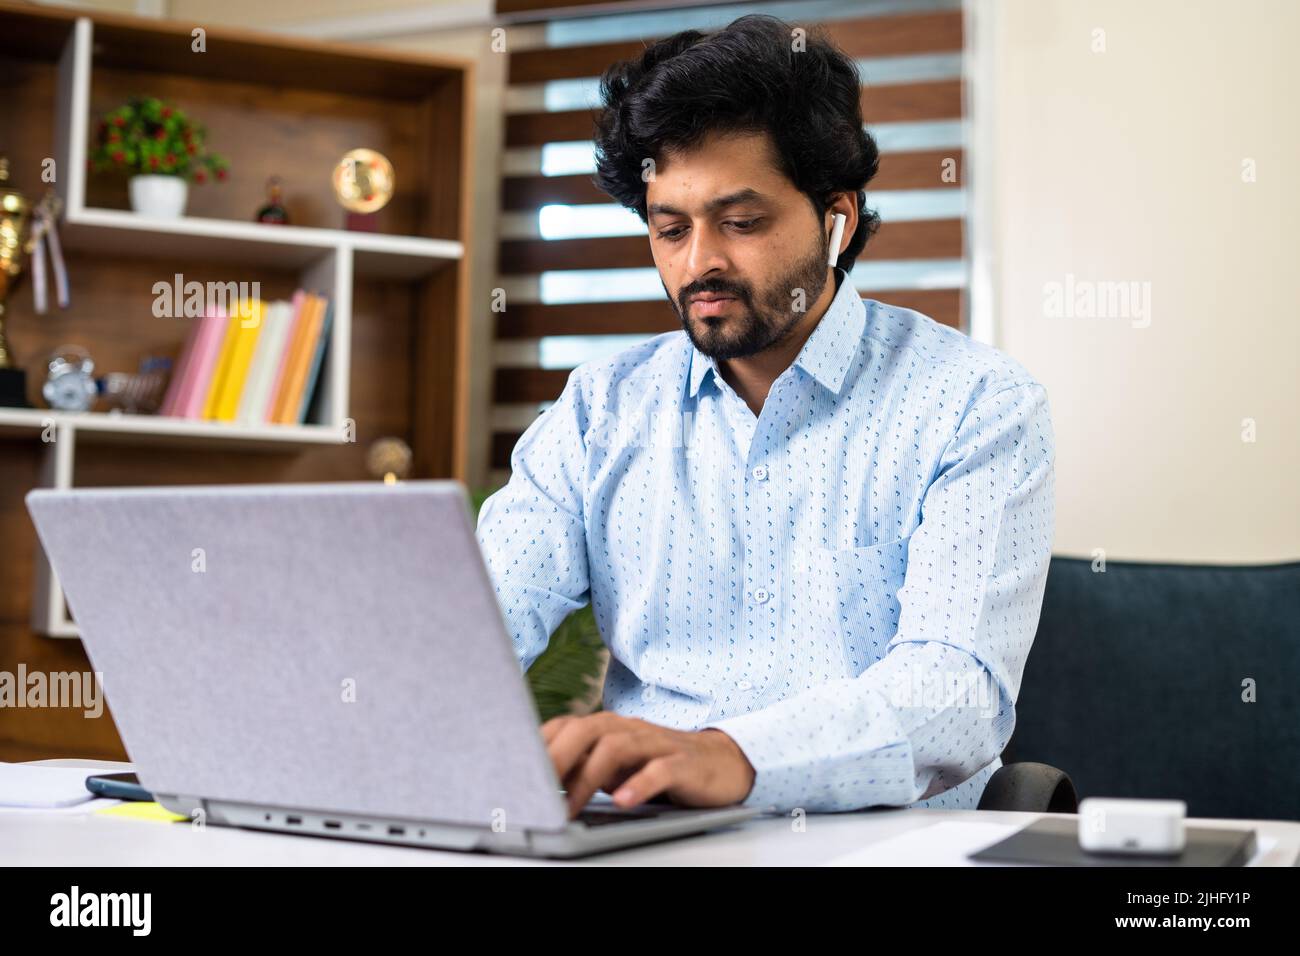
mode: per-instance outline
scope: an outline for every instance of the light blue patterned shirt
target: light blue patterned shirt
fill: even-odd
[[[485,502],[476,529],[521,666],[529,667],[566,615],[590,602],[611,656],[604,687],[604,709],[685,731],[716,727],[735,739],[757,772],[747,805],[778,810],[836,811],[875,805],[974,808],[1014,729],[1014,703],[1038,621],[1053,536],[1054,441],[1046,390],[1014,359],[913,311],[862,299],[838,267],[839,291],[795,360],[774,382],[758,417],[679,329],[573,370],[558,401],[532,422],[512,451],[510,481]]]

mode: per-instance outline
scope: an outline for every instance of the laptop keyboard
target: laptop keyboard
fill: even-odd
[[[643,805],[635,808],[610,811],[606,810],[586,808],[576,816],[575,821],[592,827],[621,822],[642,821],[682,812],[683,808],[670,805]]]

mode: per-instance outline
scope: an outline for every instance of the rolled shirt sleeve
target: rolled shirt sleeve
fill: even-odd
[[[744,804],[761,808],[836,811],[879,805],[904,806],[953,788],[995,760],[1009,742],[1015,723],[1014,703],[1040,614],[1054,529],[1054,438],[1045,388],[1033,382],[992,388],[973,400],[943,453],[921,504],[921,519],[910,539],[904,583],[897,593],[900,623],[883,657],[856,677],[832,680],[761,709],[708,724],[732,736],[756,770],[755,783]]]
[[[571,373],[558,400],[539,415],[518,440],[511,454],[511,475],[508,483],[488,498],[479,511],[476,532],[522,671],[526,671],[546,648],[552,633],[570,613],[588,604],[589,578],[584,518],[583,477],[588,410],[579,367]]]

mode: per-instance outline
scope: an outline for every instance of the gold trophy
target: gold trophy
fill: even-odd
[[[30,204],[21,193],[8,188],[9,164],[7,157],[0,156],[0,406],[27,407],[25,370],[14,366],[5,331],[6,302],[23,269],[27,228],[30,217]]]
[[[8,298],[24,270],[24,256],[31,258],[35,309],[39,313],[46,312],[46,266],[53,270],[58,304],[66,309],[68,302],[68,285],[66,271],[54,224],[59,211],[59,201],[51,191],[35,206],[19,192],[9,187],[9,160],[0,154],[0,407],[29,407],[26,398],[26,372],[15,365],[6,335],[5,324]]]

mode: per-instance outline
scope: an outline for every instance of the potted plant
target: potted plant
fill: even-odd
[[[225,159],[207,150],[204,129],[193,121],[179,108],[152,97],[137,96],[104,115],[98,124],[89,162],[92,170],[121,172],[128,174],[131,205],[135,211],[150,216],[172,218],[183,215],[190,181],[201,184],[211,178],[226,180],[229,166]]]

